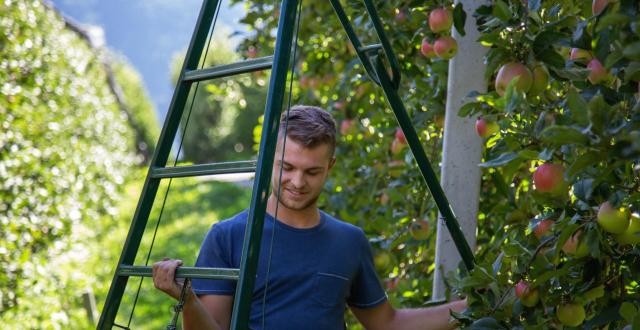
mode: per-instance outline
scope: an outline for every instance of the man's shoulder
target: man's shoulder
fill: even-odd
[[[246,226],[248,214],[248,209],[246,209],[229,218],[220,221],[213,224],[212,231],[225,232],[237,230],[241,230],[244,231],[244,227]]]
[[[365,237],[364,231],[359,227],[349,223],[336,218],[323,211],[321,211],[326,220],[327,225],[333,230],[343,233],[347,235],[351,235],[357,237]]]

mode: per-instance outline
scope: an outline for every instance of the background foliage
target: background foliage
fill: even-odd
[[[135,154],[135,132],[111,90],[102,52],[91,48],[86,40],[68,28],[58,14],[38,1],[5,1],[0,6],[0,78],[2,82],[0,104],[0,267],[0,323],[9,328],[53,328],[71,324],[78,327],[88,326],[88,320],[82,308],[81,293],[95,281],[91,272],[83,271],[90,256],[88,238],[103,235],[97,228],[108,230],[116,215],[123,184],[132,178],[131,173],[141,158]],[[139,80],[131,77],[131,70],[126,63],[118,63],[118,80],[129,90],[141,89]],[[148,105],[126,104],[142,116],[156,118]],[[136,102],[144,103],[144,94],[139,94]],[[157,122],[148,129],[157,132]]]

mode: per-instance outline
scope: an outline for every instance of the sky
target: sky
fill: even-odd
[[[170,70],[171,62],[175,55],[186,50],[203,0],[51,0],[54,6],[66,16],[78,23],[98,26],[103,29],[107,47],[125,56],[143,77],[144,83],[158,114],[159,125],[161,125],[169,106],[175,85],[170,81]],[[237,22],[243,16],[244,8],[240,5],[229,8],[228,1],[224,1],[216,28],[226,28],[230,31],[242,31],[246,33],[246,29]]]

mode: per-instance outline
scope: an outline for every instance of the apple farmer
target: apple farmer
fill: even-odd
[[[250,323],[252,329],[344,329],[344,308],[349,307],[366,329],[449,329],[456,325],[449,323],[450,310],[460,311],[467,306],[464,300],[430,308],[396,309],[391,306],[376,274],[369,243],[361,229],[336,219],[318,209],[316,203],[325,182],[335,162],[336,125],[330,114],[321,108],[310,106],[295,106],[290,109],[285,142],[283,131],[285,126],[286,114],[281,118],[281,128],[272,175],[272,189],[268,200],[260,258],[251,309]],[[183,321],[184,329],[229,329],[236,282],[232,281],[192,279],[192,287],[186,294]],[[213,225],[202,245],[196,263],[197,267],[239,268],[248,210]],[[175,279],[175,270],[183,263],[179,260],[165,258],[153,265],[154,286],[177,300],[183,288]],[[272,248],[270,239],[275,230],[275,237]]]

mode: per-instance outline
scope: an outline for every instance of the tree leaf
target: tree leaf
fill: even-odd
[[[603,131],[606,122],[606,118],[608,111],[610,107],[605,101],[602,95],[598,94],[599,95],[594,96],[589,103],[588,110],[588,116],[592,126],[592,132],[599,133]]]
[[[553,125],[546,128],[541,132],[540,137],[541,140],[546,143],[563,145],[566,144],[584,144],[588,142],[588,137],[579,130],[573,127],[557,125]]]
[[[582,97],[574,87],[569,92],[567,96],[566,104],[571,112],[571,116],[579,125],[584,126],[588,125],[588,105]]]
[[[479,166],[485,168],[498,167],[506,164],[512,161],[517,158],[518,158],[518,154],[514,152],[509,152],[511,153],[504,153],[499,156],[496,158],[486,162],[479,164]]]
[[[590,179],[584,179],[576,182],[573,186],[574,195],[579,199],[585,202],[588,202],[591,197],[591,195],[593,192],[593,185],[594,179],[588,178]]]
[[[628,302],[623,302],[620,307],[619,312],[619,313],[628,323],[632,323],[633,319],[637,315],[639,311],[637,309],[632,303]]]
[[[640,41],[637,41],[626,46],[623,51],[623,55],[627,58],[636,61],[640,61]]]
[[[508,22],[511,18],[513,14],[510,9],[508,5],[503,1],[499,0],[494,3],[492,14],[499,19],[505,22]]]
[[[578,157],[571,165],[567,170],[567,175],[570,179],[573,178],[581,171],[585,168],[600,161],[602,159],[599,152],[595,151],[587,151],[587,152]]]
[[[454,26],[457,31],[461,36],[465,36],[465,32],[464,28],[466,20],[467,15],[465,11],[464,10],[462,3],[458,3],[455,7],[453,11],[453,20]]]

